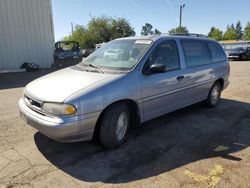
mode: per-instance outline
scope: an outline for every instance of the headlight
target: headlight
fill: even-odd
[[[44,103],[42,107],[43,111],[47,112],[47,113],[55,115],[70,115],[75,114],[77,110],[76,111],[76,107],[70,104],[66,104],[54,103]]]

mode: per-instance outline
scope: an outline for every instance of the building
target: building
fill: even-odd
[[[53,62],[54,38],[53,20],[52,13],[52,9],[51,0],[0,0],[0,72],[6,70],[18,70],[24,62],[34,63],[38,64],[42,68],[49,68]]]
[[[242,48],[250,47],[250,41],[238,41],[233,40],[229,41],[222,41],[220,42],[224,49],[227,50],[233,49],[239,47],[244,47]]]

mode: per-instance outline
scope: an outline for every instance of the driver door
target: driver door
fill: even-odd
[[[185,78],[182,74],[180,66],[180,60],[177,46],[175,40],[165,40],[157,45],[150,55],[143,68],[143,73],[141,77],[142,107],[143,105],[143,120],[145,121],[167,113],[174,110],[178,109],[182,105],[185,98],[181,90],[185,85]],[[162,73],[150,73],[150,67],[154,64],[164,64],[166,67],[166,71]]]

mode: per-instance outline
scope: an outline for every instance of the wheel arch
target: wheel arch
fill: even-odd
[[[102,120],[104,115],[108,108],[109,108],[115,104],[121,103],[125,103],[128,106],[131,117],[132,122],[131,123],[132,126],[135,126],[139,124],[141,119],[140,114],[139,106],[138,105],[134,100],[130,99],[123,99],[114,102],[110,104],[104,108],[99,116],[95,126],[93,138],[99,140],[99,135],[101,123]]]
[[[224,87],[224,79],[222,78],[218,78],[220,79],[217,79],[214,83],[218,82],[221,86],[222,91]]]

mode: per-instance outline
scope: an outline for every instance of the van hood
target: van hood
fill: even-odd
[[[33,98],[41,101],[58,102],[62,102],[66,99],[73,94],[98,82],[102,81],[116,75],[112,74],[103,74],[95,72],[88,72],[71,68],[69,67],[44,76],[35,80],[28,84],[25,88],[25,94]]]

